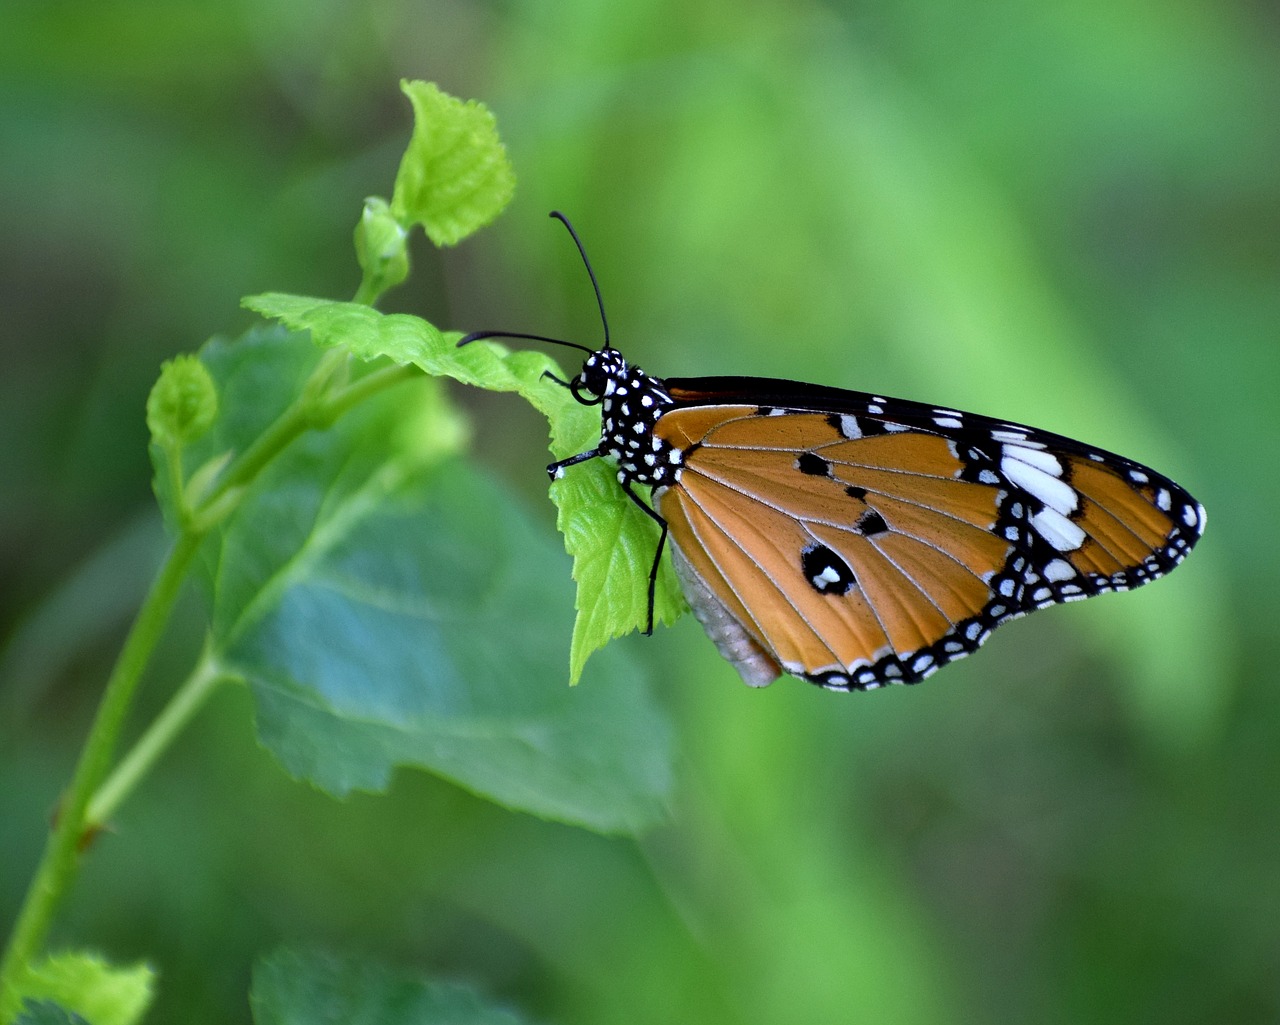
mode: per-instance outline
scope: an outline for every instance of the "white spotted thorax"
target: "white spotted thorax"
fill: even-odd
[[[624,485],[633,483],[660,488],[678,481],[682,451],[656,435],[654,428],[662,414],[674,404],[661,381],[628,362],[617,349],[606,347],[591,354],[569,386],[576,399],[585,404],[599,404],[601,408],[601,440],[595,454],[613,458],[618,465],[618,481]],[[558,467],[555,476],[563,473],[563,467]]]

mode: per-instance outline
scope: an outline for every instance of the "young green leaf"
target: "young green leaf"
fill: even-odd
[[[160,375],[149,395],[146,410],[147,424],[153,441],[162,445],[182,445],[198,439],[211,425],[217,413],[218,397],[214,383],[200,360],[193,355],[183,354],[163,363]]]
[[[25,969],[19,983],[19,991],[11,996],[26,1001],[26,1006],[18,1021],[45,1022],[87,1021],[97,1025],[132,1025],[141,1020],[153,996],[154,973],[145,963],[125,968],[111,965],[98,956],[84,953],[64,953],[48,957]],[[0,1008],[0,1021],[8,1019],[14,1010],[7,1005]]]
[[[569,587],[553,543],[498,486],[445,457],[460,430],[443,403],[438,382],[425,377],[402,384],[355,408],[328,430],[301,436],[270,465],[200,554],[211,596],[214,656],[227,672],[246,678],[256,695],[260,737],[290,771],[335,794],[384,788],[395,765],[420,765],[507,806],[605,831],[637,831],[663,814],[670,781],[669,733],[635,668],[613,658],[609,679],[580,693],[563,687],[564,637],[569,627]],[[201,354],[224,396],[225,413],[188,456],[194,462],[220,451],[242,449],[289,400],[321,354],[304,336],[259,332],[237,344],[211,342]]]
[[[570,650],[570,681],[576,684],[590,655],[613,639],[643,627],[648,618],[648,581],[659,536],[658,526],[622,493],[612,467],[595,460],[573,468],[550,487],[558,511],[557,524],[565,539],[565,548],[574,559],[573,577],[577,585],[575,604],[577,611]],[[655,593],[654,624],[673,624],[687,608],[668,557],[662,559]]]
[[[388,203],[379,197],[369,197],[365,201],[361,216],[354,233],[354,242],[358,262],[363,272],[364,288],[370,297],[375,297],[403,282],[409,274],[408,235],[406,227],[392,212]]]
[[[325,1023],[365,1023],[380,1025],[520,1025],[528,1020],[488,999],[467,986],[424,979],[402,971],[395,971],[375,962],[319,952],[306,952],[284,949],[260,960],[254,968],[250,1001],[256,1025],[321,1025]]]
[[[243,304],[294,329],[311,331],[314,340],[325,346],[343,345],[363,359],[385,356],[398,363],[414,363],[429,374],[449,376],[464,383],[496,391],[516,391],[547,416],[552,436],[551,451],[558,459],[592,448],[599,440],[599,413],[576,402],[566,390],[543,377],[545,372],[566,376],[551,358],[535,351],[512,351],[488,341],[457,349],[457,334],[444,334],[418,317],[386,314],[361,305],[273,293],[246,298]],[[646,626],[648,580],[658,536],[656,525],[623,494],[609,465],[594,460],[573,468],[550,487],[566,549],[574,558],[573,578],[578,584],[569,677],[576,682],[589,656],[614,638]],[[655,623],[674,623],[686,606],[668,559],[663,558],[655,595]]]
[[[413,134],[400,165],[391,202],[391,212],[402,224],[419,223],[436,246],[453,245],[493,220],[505,207],[514,193],[515,176],[498,134],[495,119],[485,106],[475,101],[461,101],[441,91],[435,84],[418,81],[402,81],[401,87],[412,103],[415,119]]]

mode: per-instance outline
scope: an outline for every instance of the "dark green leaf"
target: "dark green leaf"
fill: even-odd
[[[563,378],[563,371],[546,355],[531,351],[512,352],[490,341],[457,349],[458,334],[444,334],[420,318],[403,315],[385,315],[363,305],[273,293],[247,298],[244,305],[297,330],[310,330],[320,345],[342,345],[362,358],[384,357],[489,390],[516,391],[547,416],[551,428],[553,454],[560,459],[595,446],[599,437],[599,413],[574,401],[567,391],[542,376],[547,370]],[[573,576],[578,585],[570,660],[570,679],[576,682],[589,656],[614,638],[646,626],[648,578],[658,535],[652,520],[627,499],[618,486],[612,468],[600,461],[591,461],[573,469],[551,486],[550,494],[559,509],[558,524],[565,537],[565,548],[574,557]],[[655,623],[674,623],[686,606],[668,559],[663,559],[655,596]]]
[[[69,1011],[55,1003],[47,1000],[26,1000],[22,1013],[15,1020],[14,1025],[93,1025],[79,1015]]]
[[[256,1025],[518,1025],[529,1020],[496,1004],[465,985],[427,980],[374,963],[325,953],[285,950],[264,958],[255,966],[250,1000]]]
[[[384,393],[349,413],[331,429],[302,436],[271,464],[202,555],[213,602],[212,638],[218,659],[253,685],[261,738],[291,772],[335,794],[385,787],[395,765],[419,765],[507,806],[606,831],[638,830],[661,815],[670,780],[668,731],[635,668],[613,658],[604,677],[579,691],[566,687],[564,639],[570,629],[571,586],[549,532],[537,527],[499,487],[453,460],[440,462],[460,428],[441,403],[438,382],[424,377]],[[224,395],[224,414],[190,459],[243,448],[299,386],[319,352],[303,337],[258,332],[238,344],[211,343],[202,355]]]

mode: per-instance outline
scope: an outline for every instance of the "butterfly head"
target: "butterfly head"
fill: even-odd
[[[629,366],[619,350],[607,345],[589,354],[578,375],[569,382],[570,391],[577,401],[585,405],[598,405],[614,392],[618,384],[628,376]]]

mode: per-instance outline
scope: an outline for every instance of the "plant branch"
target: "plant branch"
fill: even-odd
[[[85,828],[91,831],[103,827],[140,780],[147,774],[156,761],[199,710],[218,684],[227,679],[218,663],[206,648],[195,668],[158,715],[108,777],[91,797],[85,815]]]
[[[45,939],[58,904],[67,891],[78,868],[89,799],[105,778],[133,697],[151,655],[167,623],[189,567],[202,539],[200,535],[184,533],[171,549],[137,615],[114,666],[70,784],[63,797],[54,828],[19,913],[6,951],[0,963],[0,1000],[14,989],[19,971],[30,964]]]
[[[319,375],[328,376],[333,372],[332,364],[326,360],[319,365],[297,399],[281,413],[245,451],[232,462],[207,497],[193,513],[193,520],[205,531],[230,511],[225,500],[250,483],[273,458],[296,438],[310,429],[327,427],[349,409],[380,391],[406,380],[421,376],[422,371],[411,365],[393,365],[380,368],[350,383],[317,395],[311,386]]]
[[[331,376],[342,357],[323,360],[300,395],[226,470],[219,482],[185,520],[185,527],[162,565],[132,625],[109,678],[73,776],[59,808],[56,823],[26,895],[0,965],[0,1007],[6,1006],[18,989],[19,974],[30,965],[45,942],[56,910],[77,873],[84,843],[118,807],[195,714],[221,677],[218,665],[207,653],[115,771],[108,774],[134,694],[166,625],[192,561],[207,531],[238,504],[238,494],[294,439],[309,429],[327,427],[346,411],[380,391],[421,374],[414,366],[386,366],[351,383],[334,386]],[[181,487],[175,487],[175,499],[182,502]]]

